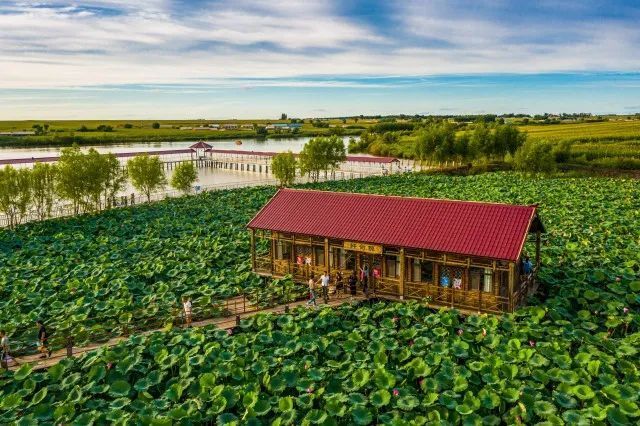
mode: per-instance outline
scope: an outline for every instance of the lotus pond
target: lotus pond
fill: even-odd
[[[638,422],[640,315],[640,184],[635,180],[537,178],[501,173],[468,177],[403,176],[318,184],[314,187],[336,190],[519,203],[540,203],[540,213],[546,227],[541,278],[546,299],[506,317],[458,317],[454,311],[434,313],[416,304],[382,304],[314,313],[302,312],[280,317],[259,316],[244,323],[233,335],[210,329],[136,336],[114,349],[97,352],[79,360],[68,360],[45,373],[31,372],[27,366],[16,373],[4,373],[0,396],[0,421],[86,423],[226,423],[277,424],[462,423],[630,424]],[[33,339],[32,320],[41,315],[53,325],[64,323],[65,330],[119,332],[122,323],[149,320],[176,306],[178,297],[187,291],[206,301],[255,289],[258,282],[248,271],[248,236],[242,226],[275,193],[271,187],[208,194],[80,218],[29,225],[3,234],[0,272],[3,319],[14,338]],[[150,310],[141,318],[134,305]]]

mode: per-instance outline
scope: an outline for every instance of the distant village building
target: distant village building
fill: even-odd
[[[243,129],[246,129],[253,130],[253,124],[245,124],[241,125],[242,130]]]
[[[216,130],[220,128],[220,125],[218,124],[209,124],[209,127],[213,129],[217,129]]]
[[[182,130],[193,130],[193,127],[187,126],[183,126],[178,129]]]
[[[231,130],[239,128],[237,124],[225,124],[221,127],[226,130]]]
[[[33,131],[17,131],[13,132],[0,132],[0,136],[31,136],[37,134]]]

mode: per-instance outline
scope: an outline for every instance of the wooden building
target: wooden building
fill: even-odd
[[[535,278],[540,265],[540,240],[544,227],[537,214],[537,205],[530,206],[305,190],[281,189],[250,222],[252,267],[257,274],[268,277],[292,276],[297,282],[306,282],[313,273],[316,279],[326,271],[331,275],[333,282],[340,271],[346,283],[348,275],[355,274],[361,284],[367,283],[370,296],[399,300],[411,299],[426,300],[433,306],[454,307],[465,312],[510,312],[523,303],[536,286]],[[528,262],[525,253],[532,254]]]

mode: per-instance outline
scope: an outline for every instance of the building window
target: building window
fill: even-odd
[[[313,247],[315,259],[315,265],[320,266],[324,266],[325,264],[325,256],[324,247],[316,246]]]
[[[291,243],[282,241],[278,241],[276,245],[276,259],[283,260],[289,260],[291,255]]]
[[[385,256],[385,277],[396,278],[399,276],[399,261],[398,256]]]
[[[331,260],[331,267],[338,269],[345,269],[346,265],[346,255],[345,250],[341,248],[335,247],[331,248],[332,253]]]
[[[424,262],[424,261],[420,263],[420,281],[423,282],[429,282],[429,283],[433,282],[433,262]]]
[[[491,293],[493,289],[493,272],[492,268],[470,268],[470,290],[475,291],[482,289],[483,292]]]
[[[429,261],[422,261],[418,259],[410,259],[410,281],[417,282],[432,283],[434,270],[433,262]]]

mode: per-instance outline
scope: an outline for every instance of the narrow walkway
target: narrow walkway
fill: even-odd
[[[192,327],[201,327],[214,325],[222,329],[230,329],[236,326],[236,315],[243,319],[257,314],[270,313],[279,314],[284,313],[287,306],[291,309],[306,305],[307,301],[303,300],[285,305],[280,305],[270,308],[243,312],[239,309],[234,313],[228,316],[209,319],[192,323]],[[40,354],[29,355],[22,357],[16,357],[17,365],[13,365],[8,368],[11,370],[17,370],[22,364],[32,364],[34,370],[45,369],[58,363],[63,359],[67,358],[67,348],[53,351],[51,358],[40,359]],[[86,346],[78,347],[73,347],[72,356],[77,357],[85,353],[97,350],[103,347],[112,347],[129,338],[129,336],[120,336],[101,343],[93,343]],[[317,307],[328,306],[332,308],[347,303],[360,301],[366,299],[360,295],[353,297],[346,295],[332,295],[328,304],[321,303],[321,297]],[[149,334],[155,332],[162,331],[162,329],[154,329],[134,334]]]

